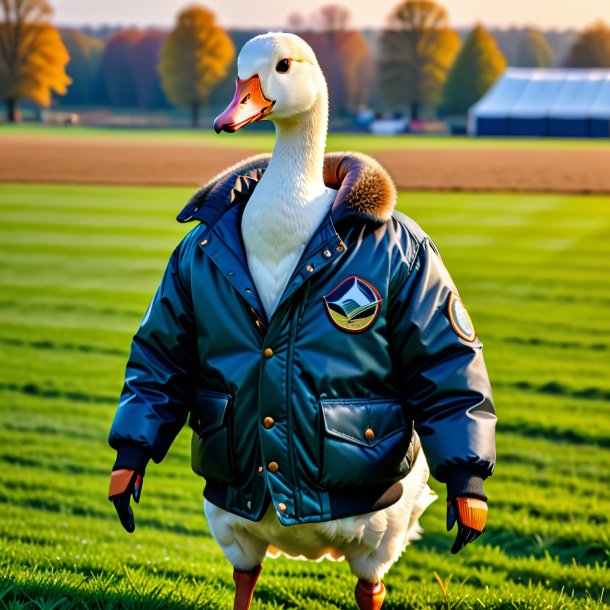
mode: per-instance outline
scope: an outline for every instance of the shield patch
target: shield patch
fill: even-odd
[[[452,293],[449,300],[449,318],[454,329],[459,336],[466,341],[473,342],[476,338],[476,332],[471,319],[464,305],[459,297],[453,293]]]
[[[356,276],[351,276],[342,282],[327,295],[323,297],[329,317],[333,324],[342,330],[355,333],[364,331],[374,323],[380,311],[382,298],[374,286],[365,280]]]

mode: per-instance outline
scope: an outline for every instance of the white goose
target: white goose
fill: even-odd
[[[332,204],[337,192],[324,185],[323,168],[328,120],[328,96],[326,82],[312,49],[299,37],[286,33],[270,33],[253,38],[242,49],[238,58],[238,84],[233,102],[215,121],[215,130],[233,132],[253,121],[268,118],[276,126],[276,143],[268,166],[245,207],[241,227],[250,272],[268,316],[272,314],[286,285],[306,245]],[[285,527],[280,524],[272,504],[261,522],[252,522],[217,507],[206,500],[205,513],[214,537],[235,569],[234,578],[236,583],[235,610],[248,610],[264,556],[281,552],[289,556],[308,559],[345,558],[358,580],[356,599],[360,610],[380,610],[385,592],[382,578],[410,541],[419,537],[418,518],[435,497],[427,485],[428,469],[424,454],[420,451],[411,472],[402,482],[404,491],[400,500],[391,506],[373,513],[326,522]]]

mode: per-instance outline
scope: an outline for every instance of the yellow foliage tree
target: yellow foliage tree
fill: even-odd
[[[419,118],[420,108],[425,105],[435,106],[439,104],[443,85],[460,47],[460,42],[457,33],[448,27],[448,14],[442,6],[431,0],[404,0],[396,6],[390,17],[388,27],[382,34],[380,44],[379,78],[382,93],[387,105],[395,109],[409,108],[412,119]]]
[[[198,126],[200,106],[207,102],[214,87],[227,76],[227,71],[235,55],[235,49],[227,33],[215,23],[215,15],[203,7],[191,6],[178,15],[177,25],[169,35],[161,52],[159,71],[163,88],[166,95],[175,105],[191,109],[193,125]]]
[[[70,58],[57,30],[48,22],[53,11],[46,0],[0,0],[0,7],[2,11],[0,18],[0,99],[7,101],[8,119],[12,123],[19,120],[18,104],[20,100],[27,99],[43,106],[48,106],[51,102],[51,92],[63,95],[72,81],[66,74],[65,67]]]

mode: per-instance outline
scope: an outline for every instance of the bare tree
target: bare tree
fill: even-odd
[[[346,30],[351,18],[351,13],[345,6],[338,4],[329,4],[323,6],[312,16],[312,20],[315,25],[317,30],[327,33],[331,33],[342,32]]]

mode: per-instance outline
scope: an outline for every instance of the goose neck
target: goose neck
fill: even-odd
[[[276,140],[271,159],[262,180],[274,185],[275,191],[289,195],[298,202],[305,202],[315,198],[325,189],[323,178],[323,167],[328,117],[324,104],[315,104],[312,109],[301,114],[287,119],[275,121],[276,133]]]

